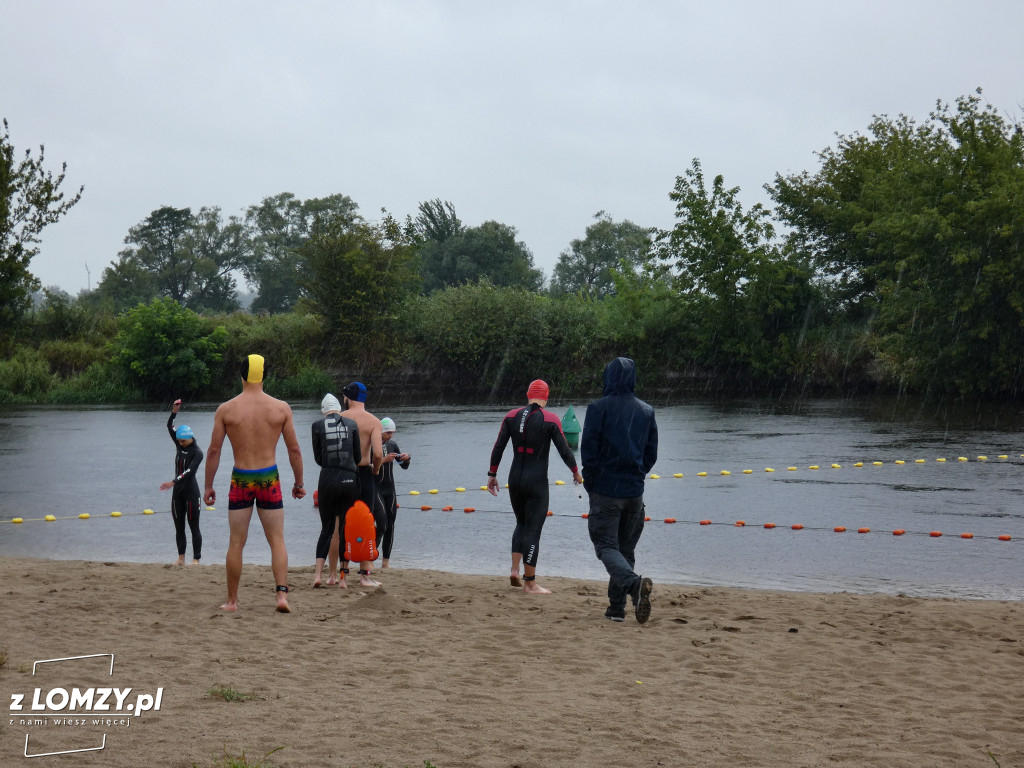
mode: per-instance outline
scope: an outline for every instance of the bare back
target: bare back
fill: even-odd
[[[270,396],[261,390],[244,390],[241,394],[223,404],[218,408],[215,419],[215,432],[219,422],[231,444],[235,467],[239,469],[262,469],[276,464],[276,449],[278,438],[289,429],[294,433],[291,410],[288,404]]]
[[[361,452],[362,457],[359,466],[373,466],[376,472],[382,462],[383,455],[382,442],[382,429],[380,420],[367,411],[361,408],[350,408],[343,412],[342,416],[350,418],[356,421],[359,431]]]

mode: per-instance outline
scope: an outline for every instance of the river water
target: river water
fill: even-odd
[[[659,459],[644,496],[650,521],[638,547],[638,570],[660,582],[827,592],[841,591],[993,599],[1024,599],[1024,457],[1017,423],[1000,425],[942,415],[896,417],[893,410],[853,401],[804,401],[790,405],[735,401],[658,407]],[[168,495],[157,488],[173,475],[173,447],[165,429],[167,410],[32,408],[0,410],[0,556],[164,563],[176,558]],[[495,499],[481,489],[504,406],[398,407],[371,410],[397,421],[396,441],[413,457],[409,471],[396,470],[400,506],[392,566],[478,574],[507,574],[513,519],[505,490]],[[542,540],[538,573],[592,579],[606,578],[586,536],[585,503],[556,454],[552,451],[550,516]],[[292,566],[312,564],[320,519],[309,498],[286,501],[286,537]],[[223,563],[227,543],[226,498],[231,462],[228,443],[217,479],[218,509],[203,511],[204,563]],[[319,414],[311,403],[293,408],[306,463],[304,483],[312,491],[318,476],[310,445],[310,425]],[[192,426],[205,450],[212,427],[214,406],[186,406],[176,421]],[[269,550],[254,514],[245,562],[269,564]],[[286,488],[293,481],[283,447],[277,455]],[[498,476],[503,484],[511,458],[507,451]],[[586,406],[574,404],[582,424]]]

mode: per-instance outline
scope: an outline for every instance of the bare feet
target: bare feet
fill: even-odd
[[[373,579],[368,575],[360,575],[359,584],[361,587],[374,588],[381,586],[379,582],[378,582]]]
[[[511,585],[517,587],[522,585],[522,581],[519,574],[513,571],[510,575],[510,581]]]
[[[322,583],[320,574],[316,574],[312,586],[315,590],[316,589],[320,588]]]
[[[326,586],[333,586],[338,583],[338,579],[337,575],[333,574],[329,574],[325,583]]]
[[[184,564],[185,559],[184,555],[180,555],[178,558],[172,565],[179,566],[185,565]]]
[[[535,581],[529,581],[524,584],[523,589],[524,593],[529,594],[551,594],[551,590],[545,588],[537,585]]]
[[[200,560],[198,559],[194,559],[191,561],[191,565],[198,565],[200,564]]]
[[[237,612],[237,600],[230,600],[220,606],[221,610],[229,612]]]
[[[382,569],[386,569],[390,568],[389,561],[389,559],[383,559],[382,562]]]
[[[277,592],[277,601],[276,612],[291,613],[287,598],[287,594],[284,592]]]

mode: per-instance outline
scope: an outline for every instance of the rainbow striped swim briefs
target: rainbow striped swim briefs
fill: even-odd
[[[251,509],[254,501],[257,509],[283,509],[283,500],[277,465],[265,468],[252,470],[233,468],[229,496],[229,510],[244,509]]]

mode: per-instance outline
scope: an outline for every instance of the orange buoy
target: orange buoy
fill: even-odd
[[[702,525],[710,525],[712,520],[708,519],[703,519],[705,520],[701,520],[699,524]]]
[[[793,524],[791,527],[792,530],[801,530],[805,527],[801,524]]]
[[[376,527],[374,518],[367,505],[362,500],[357,500],[346,512],[344,531],[344,559],[352,561],[371,561],[376,560],[378,553],[375,542],[376,536]]]
[[[844,532],[847,530],[845,526],[837,526],[833,528],[834,532]]]
[[[1006,534],[996,537],[1001,541],[1010,541],[1012,536],[1008,535],[1004,535]]]
[[[585,512],[580,516],[584,519],[589,519],[589,513],[587,512]]]
[[[858,533],[863,534],[869,533],[870,532],[870,528],[864,527],[860,527],[862,528],[858,528]]]
[[[318,488],[313,491],[312,497],[313,505],[314,507],[318,507]]]
[[[442,511],[448,512],[453,511],[454,507],[449,505],[447,506],[442,507]]]
[[[765,529],[774,529],[777,525],[773,523],[765,523],[764,526]]]
[[[974,534],[969,532],[965,532],[960,535],[960,538],[965,539],[972,539],[974,538]]]
[[[649,516],[645,516],[644,520],[646,521],[644,522],[649,522],[651,521],[651,517]]]
[[[555,513],[551,510],[548,510],[547,512],[547,516],[553,516],[554,514]]]
[[[737,527],[743,527],[746,525],[745,521],[741,520],[739,520],[735,522],[734,526]]]
[[[664,521],[666,523],[676,523],[676,518],[670,517],[669,518],[665,518]]]
[[[432,507],[428,505],[423,505],[419,508],[423,511],[427,511],[432,509]]]
[[[475,512],[475,508],[473,507],[465,507],[464,510],[465,513],[470,513]]]
[[[931,531],[929,535],[932,537],[940,537],[943,535],[941,531]]]
[[[905,534],[905,530],[900,528],[898,528],[893,530],[893,532],[892,532],[894,536],[901,536]]]

